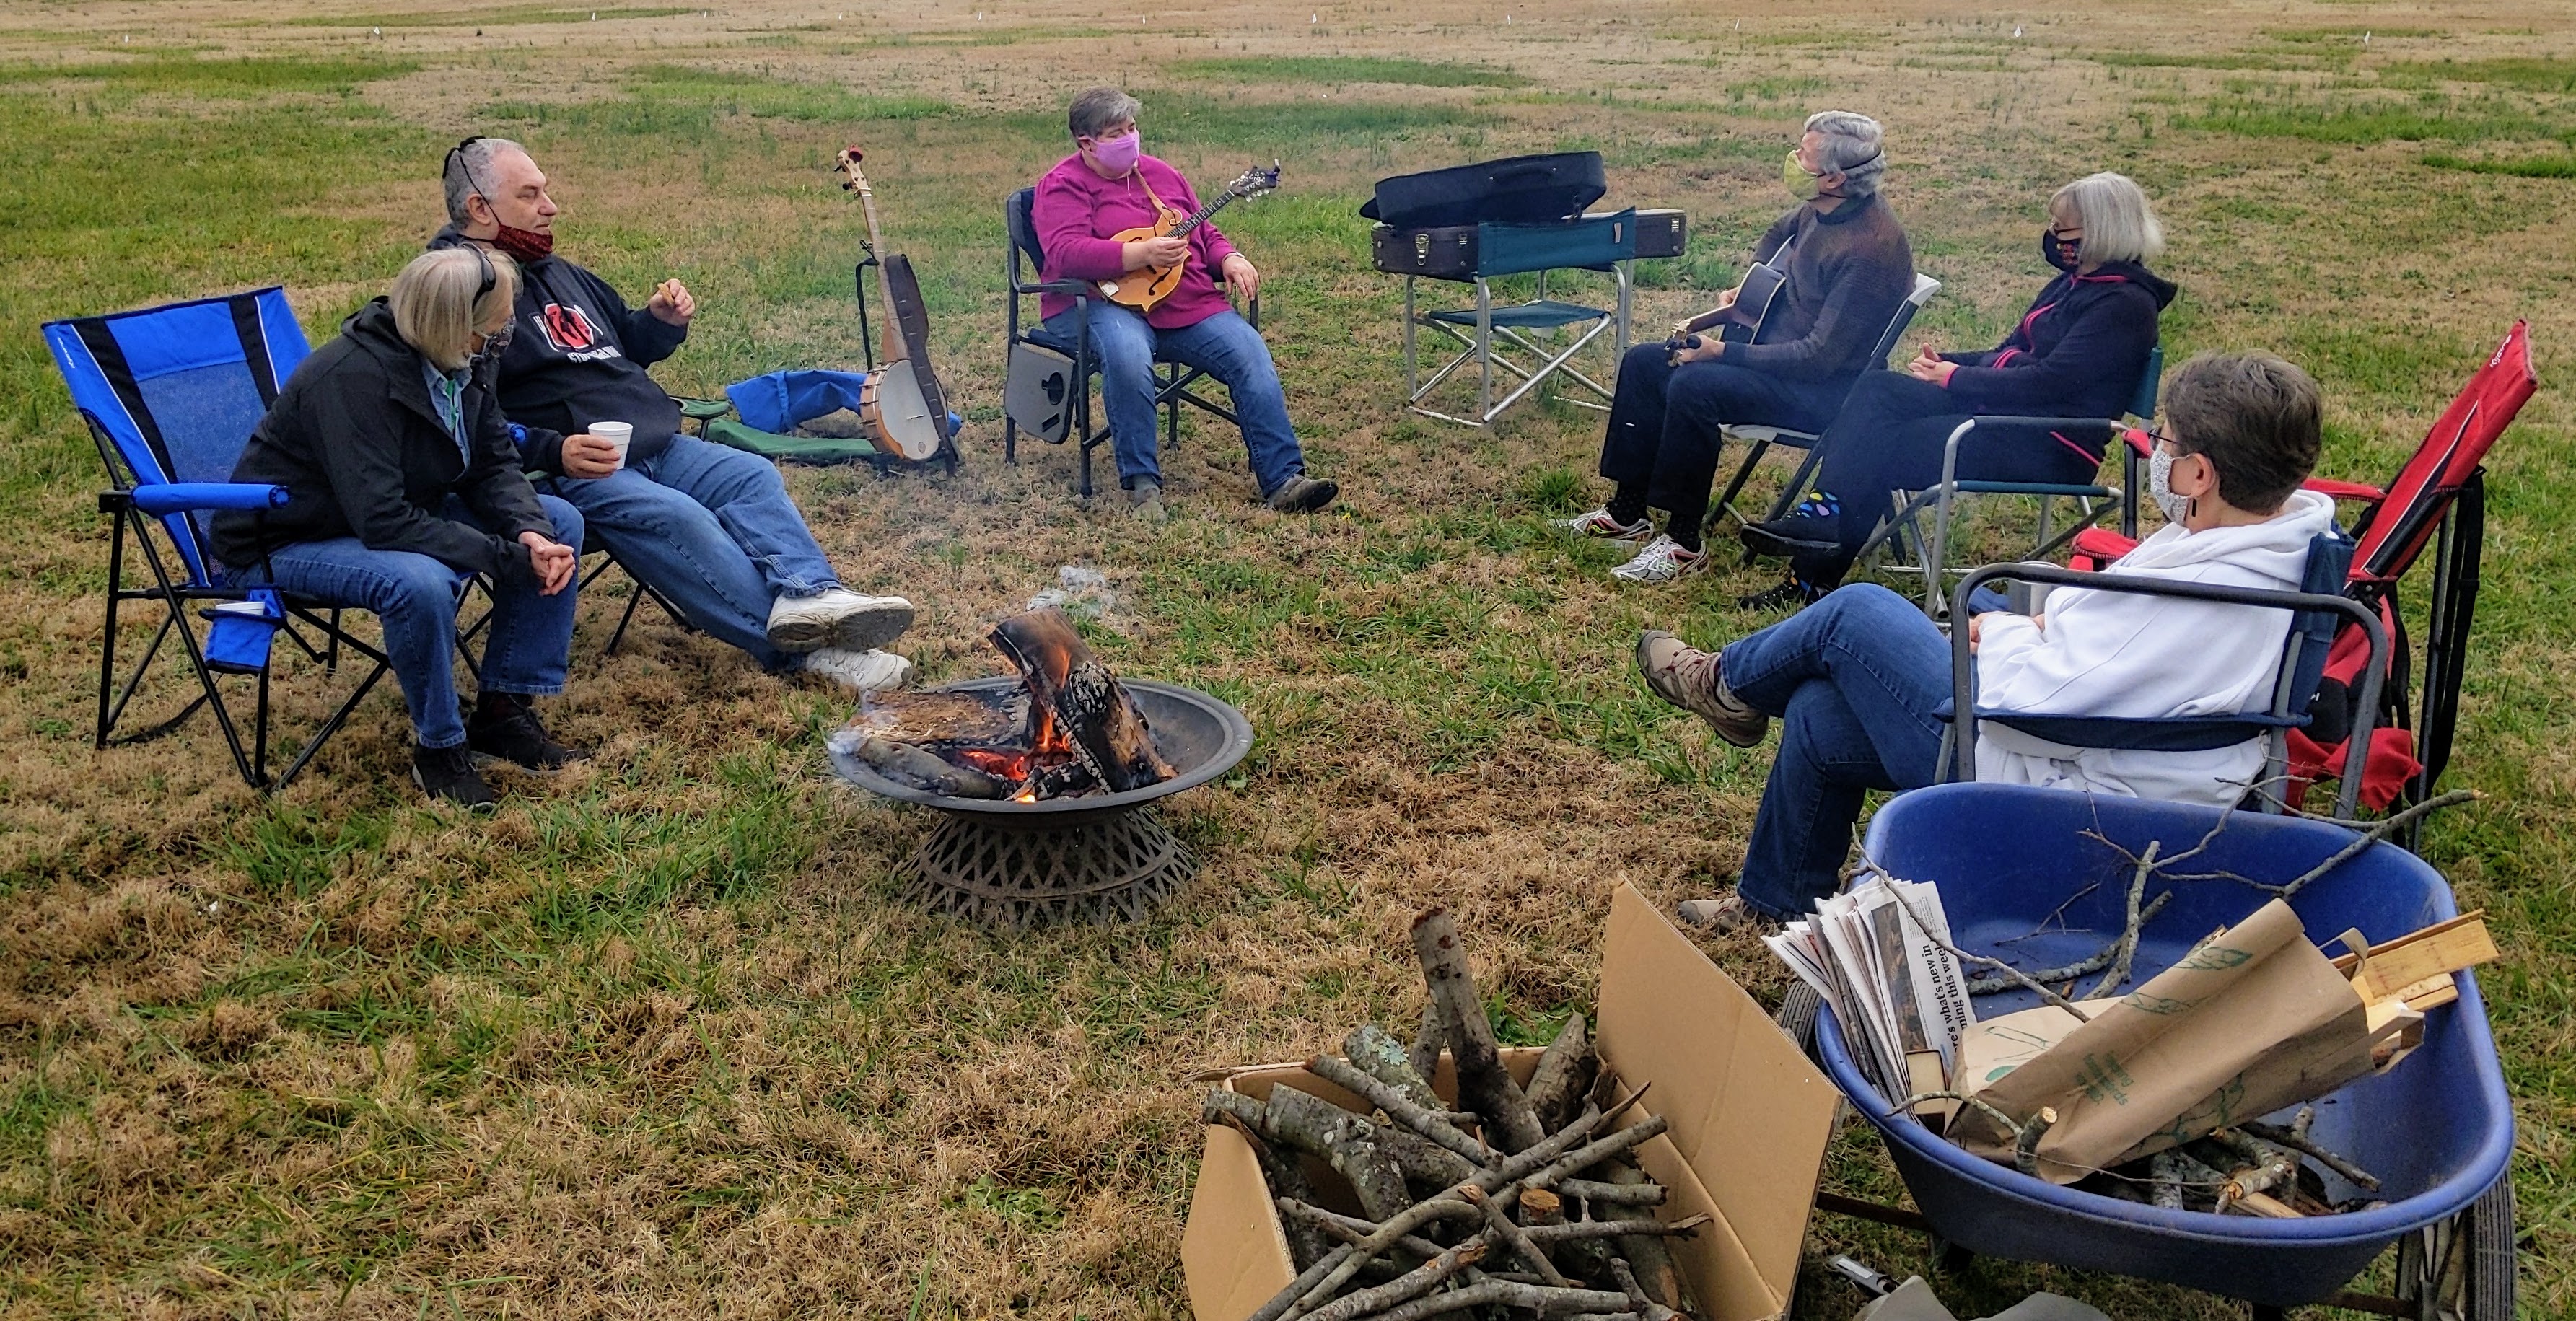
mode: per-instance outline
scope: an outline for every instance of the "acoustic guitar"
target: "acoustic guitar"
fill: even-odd
[[[1679,323],[1665,345],[1671,351],[1700,347],[1703,333],[1715,328],[1724,342],[1753,342],[1786,283],[1786,251],[1774,255],[1772,262],[1756,262],[1748,269],[1729,303]]]
[[[1109,237],[1121,243],[1164,237],[1186,237],[1231,202],[1268,193],[1278,188],[1282,170],[1276,160],[1271,167],[1248,169],[1196,212],[1186,215],[1152,198],[1160,214],[1155,226],[1131,228]],[[1166,267],[1144,267],[1096,284],[1102,295],[1113,303],[1146,313],[1167,299],[1180,283],[1185,261]]]
[[[948,412],[942,389],[929,363],[926,316],[916,277],[905,255],[885,252],[871,188],[859,166],[864,157],[863,149],[852,145],[839,152],[836,168],[847,176],[842,186],[860,195],[867,223],[869,251],[877,257],[887,312],[881,365],[869,376],[861,391],[860,417],[879,448],[915,463],[936,457],[946,443]]]

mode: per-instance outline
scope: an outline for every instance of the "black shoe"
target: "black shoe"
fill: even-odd
[[[1835,553],[1840,547],[1836,538],[1837,520],[1808,515],[1793,514],[1782,518],[1749,524],[1740,530],[1739,537],[1743,544],[1756,554],[1778,558]]]
[[[1793,578],[1762,591],[1739,596],[1736,602],[1738,608],[1750,611],[1761,611],[1785,607],[1794,608],[1802,607],[1816,599],[1818,594]]]
[[[415,745],[411,777],[415,785],[432,798],[471,809],[491,808],[499,800],[478,773],[470,750],[464,745],[434,749]]]
[[[531,772],[550,773],[566,765],[589,758],[590,753],[558,745],[549,736],[528,703],[518,696],[496,693],[483,695],[468,726],[468,746],[475,756],[506,761]]]

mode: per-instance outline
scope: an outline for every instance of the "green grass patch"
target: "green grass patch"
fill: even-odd
[[[1256,86],[1264,83],[1293,82],[1326,84],[1379,83],[1434,87],[1521,87],[1532,80],[1511,70],[1474,64],[1377,57],[1333,56],[1276,58],[1235,57],[1182,60],[1166,66],[1167,73],[1186,78],[1233,80]]]
[[[2556,155],[2515,159],[2471,158],[2440,152],[2429,152],[2420,157],[2420,163],[2430,168],[2530,178],[2576,178],[2576,155]]]
[[[2479,105],[2463,106],[2448,101],[2429,104],[2337,104],[2285,98],[2279,101],[2215,105],[2195,115],[2175,116],[2169,126],[2249,137],[2275,137],[2336,144],[2364,144],[2388,141],[2436,141],[2463,142],[2561,137],[2565,130],[2534,115]]]
[[[2185,54],[2150,52],[2101,52],[2083,57],[2110,68],[2193,68],[2230,71],[2280,71],[2314,69],[2322,62],[2312,55],[2279,55],[2255,53],[2221,54]]]
[[[1428,130],[1494,125],[1500,119],[1489,111],[1445,105],[1387,105],[1349,101],[1249,101],[1184,93],[1147,96],[1143,120],[1152,138],[1201,146],[1249,149],[1290,158],[1318,143],[1370,144]],[[1060,134],[1061,119],[1049,118],[1049,127]]]
[[[54,66],[22,64],[0,71],[0,84],[24,84],[46,80],[65,80],[128,91],[230,99],[285,93],[347,94],[363,83],[412,73],[421,66],[408,60],[283,58],[265,59],[210,59],[157,57],[144,59]]]
[[[701,12],[700,7],[630,7],[586,9],[533,6],[515,6],[492,9],[459,9],[348,15],[301,16],[284,21],[293,26],[341,28],[372,28],[489,27],[655,18]]]
[[[2362,25],[2341,25],[2316,28],[2292,29],[2265,29],[2265,36],[2279,42],[2308,45],[2351,43],[2358,46],[2365,35],[2383,39],[2410,39],[2443,36],[2441,30],[2418,27],[2377,27]]]
[[[2377,67],[2383,83],[2428,85],[2436,81],[2470,83],[2529,92],[2561,94],[2576,93],[2576,60],[2537,58],[2510,58],[2485,60],[2392,62]]]

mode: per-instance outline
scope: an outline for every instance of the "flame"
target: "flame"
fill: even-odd
[[[1034,785],[1030,784],[1022,787],[1019,792],[1013,795],[1010,801],[1025,803],[1033,803],[1037,801],[1037,797]]]

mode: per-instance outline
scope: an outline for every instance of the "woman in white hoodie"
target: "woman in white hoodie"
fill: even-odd
[[[1704,718],[1729,744],[1752,747],[1777,715],[1785,728],[1734,895],[1720,902],[1720,915],[1793,919],[1836,890],[1866,789],[1905,790],[1933,782],[1944,724],[1933,713],[1950,694],[1950,646],[1937,627],[1896,593],[1869,584],[1842,587],[1794,617],[1710,654],[1650,629],[1637,646],[1639,670],[1657,695]],[[2120,574],[2258,589],[2296,590],[2311,540],[2331,524],[2332,502],[2300,488],[2319,454],[2321,404],[2315,382],[2292,364],[2258,353],[2198,356],[2172,373],[2163,391],[2166,426],[2150,464],[2151,490],[2168,523],[2114,566]],[[2228,714],[2263,705],[2274,681],[2291,619],[2283,610],[2061,588],[2042,617],[1986,613],[1969,619],[1980,707],[2062,715],[2144,717]],[[2236,802],[2263,762],[2261,740],[2203,753],[2073,749],[1981,722],[1976,753],[1979,779],[2218,805]]]

